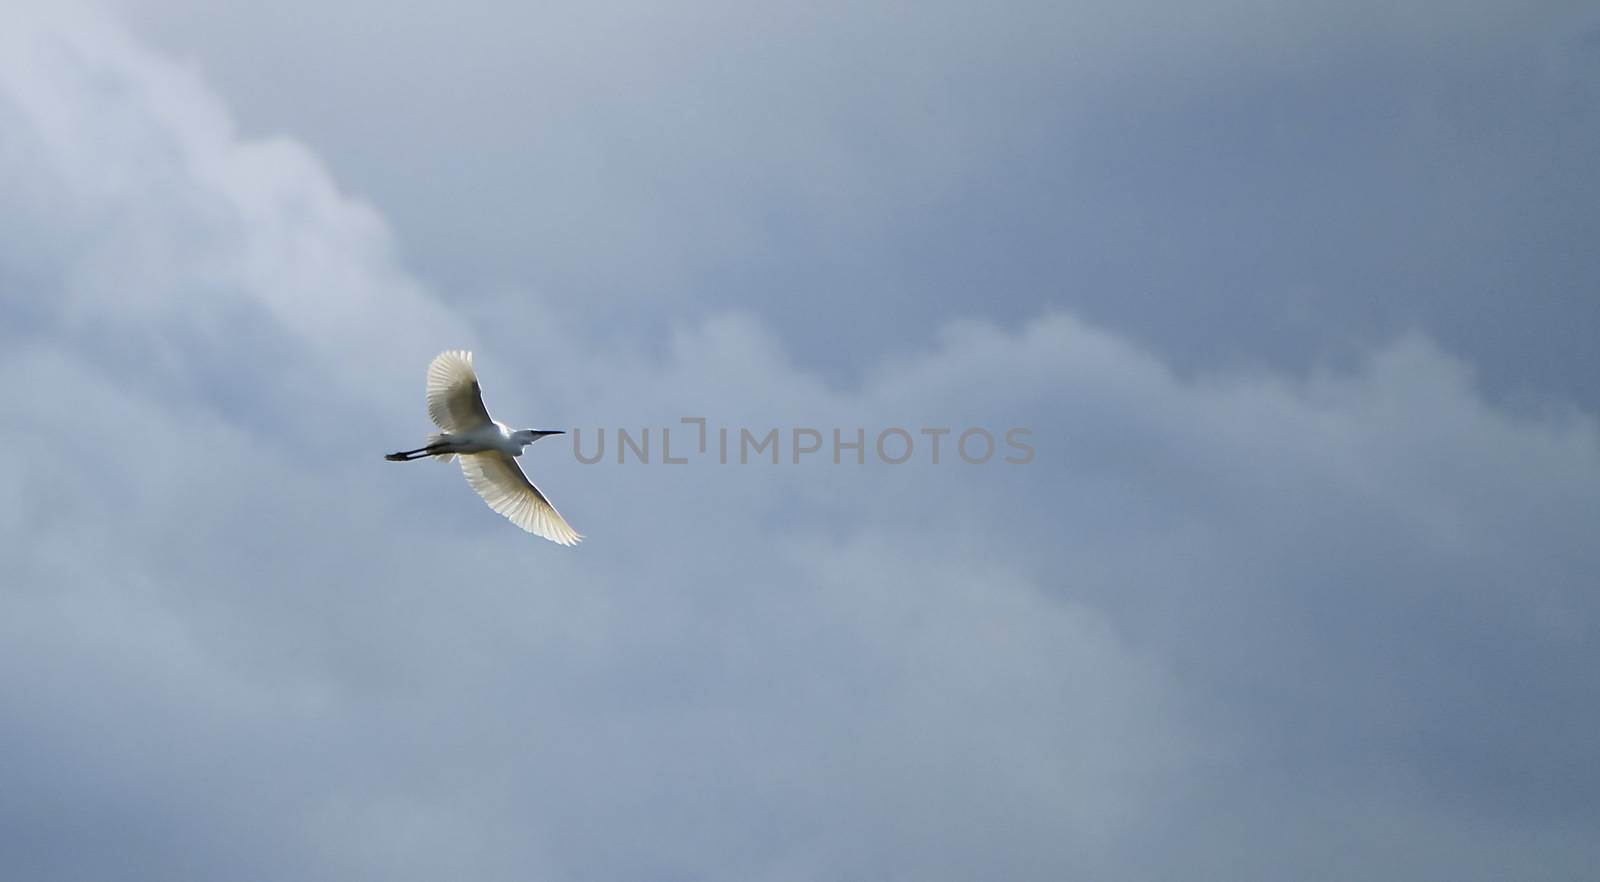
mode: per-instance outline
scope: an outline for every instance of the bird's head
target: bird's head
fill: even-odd
[[[530,445],[542,438],[554,435],[564,434],[564,430],[542,430],[524,429],[513,432],[513,440],[522,446]]]

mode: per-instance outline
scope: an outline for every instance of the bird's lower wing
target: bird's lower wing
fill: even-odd
[[[529,480],[511,458],[498,452],[460,455],[462,469],[469,483],[493,510],[501,514],[523,529],[562,545],[576,545],[583,537],[577,533]]]

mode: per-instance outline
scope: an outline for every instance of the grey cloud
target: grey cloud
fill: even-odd
[[[493,314],[500,299],[537,291],[569,320],[648,341],[683,310],[747,308],[774,326],[806,365],[848,382],[888,348],[910,351],[954,314],[1017,323],[1050,308],[1067,308],[1153,346],[1185,370],[1257,364],[1304,372],[1403,333],[1421,332],[1470,357],[1498,400],[1600,402],[1592,345],[1596,194],[1589,159],[1597,136],[1595,19],[1587,3],[1224,3],[920,4],[914,9],[879,3],[776,8],[710,3],[663,10],[626,3],[579,9],[496,2],[415,5],[399,16],[370,4],[231,4],[206,17],[165,0],[119,2],[135,28],[204,68],[239,107],[249,132],[294,132],[326,155],[340,178],[392,216],[416,268],[467,308]]]
[[[954,323],[839,380],[758,313],[683,314],[664,332],[605,334],[553,297],[449,301],[401,268],[382,217],[343,195],[304,147],[239,138],[201,80],[83,15],[32,25],[12,12],[0,64],[1,198],[27,212],[0,247],[8,347],[0,363],[8,457],[0,462],[0,545],[13,575],[0,590],[0,863],[32,878],[849,878],[1277,878],[1306,875],[1578,878],[1593,862],[1597,783],[1584,762],[1595,713],[1592,591],[1600,468],[1594,420],[1580,411],[1514,415],[1487,402],[1464,363],[1415,338],[1300,376],[1273,370],[1194,371],[1064,312]],[[534,447],[527,466],[589,540],[571,553],[532,542],[488,513],[449,466],[392,467],[377,454],[422,430],[420,371],[431,351],[474,341],[499,415],[573,425],[665,425],[686,414],[759,425],[1029,424],[1040,452],[1032,466],[582,467],[557,447]],[[73,440],[40,445],[38,433],[71,430]]]

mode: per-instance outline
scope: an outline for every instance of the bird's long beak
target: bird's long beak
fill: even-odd
[[[535,434],[540,438],[553,435],[565,434],[564,430],[535,430]]]

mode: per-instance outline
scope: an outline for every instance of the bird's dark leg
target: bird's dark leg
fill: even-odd
[[[423,458],[427,456],[433,455],[434,451],[428,447],[412,450],[393,453],[386,455],[385,459],[389,461],[408,461]]]

